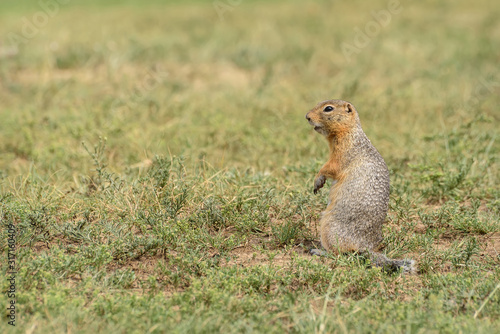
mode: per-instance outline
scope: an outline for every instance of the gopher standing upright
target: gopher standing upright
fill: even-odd
[[[335,181],[330,190],[327,208],[322,214],[320,225],[321,244],[327,250],[342,252],[356,251],[369,253],[373,264],[392,271],[402,268],[404,272],[414,272],[414,260],[392,260],[379,253],[374,252],[382,240],[382,226],[387,214],[389,198],[389,171],[382,157],[369,140],[362,129],[357,111],[351,103],[340,100],[328,100],[320,103],[306,114],[306,118],[315,130],[326,137],[330,148],[330,157],[317,174],[314,184],[314,193],[324,186],[327,177]],[[318,250],[313,250],[313,254],[318,254]]]

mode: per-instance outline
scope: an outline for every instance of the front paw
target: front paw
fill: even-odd
[[[323,187],[326,181],[326,177],[324,175],[320,175],[320,176],[316,178],[314,185],[314,194],[317,194],[320,188],[321,189]]]

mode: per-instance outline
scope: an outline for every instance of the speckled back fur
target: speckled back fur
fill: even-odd
[[[382,226],[387,214],[389,198],[389,171],[382,157],[374,147],[359,126],[358,130],[351,134],[349,140],[353,142],[351,146],[345,153],[345,160],[342,166],[342,173],[346,176],[334,184],[331,188],[329,197],[334,199],[323,213],[321,223],[322,246],[327,249],[343,251],[359,250],[363,249],[370,250],[376,249],[382,239]]]

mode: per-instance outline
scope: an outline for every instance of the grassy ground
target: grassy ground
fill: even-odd
[[[253,2],[221,1],[229,7],[214,7],[211,2],[173,3],[128,1],[124,4],[75,1],[60,5],[57,12],[33,31],[26,28],[43,9],[36,1],[0,3],[0,202],[2,270],[8,272],[8,225],[16,227],[16,328],[2,316],[0,331],[27,333],[87,333],[284,332],[329,333],[395,332],[492,333],[500,330],[500,247],[499,130],[500,76],[498,70],[500,42],[500,6],[491,1],[402,1],[388,23],[363,41],[358,33],[374,26],[371,11],[389,10],[388,1]],[[350,254],[312,259],[306,250],[318,243],[317,221],[326,201],[327,187],[318,196],[312,195],[313,177],[327,157],[327,143],[305,122],[304,114],[319,101],[338,97],[355,103],[366,133],[385,159],[391,171],[391,198],[382,251],[390,257],[416,259],[420,271],[414,276],[388,275],[367,266],[363,259]],[[9,304],[9,281],[2,280],[2,308]],[[358,48],[348,58],[343,53],[346,44]]]

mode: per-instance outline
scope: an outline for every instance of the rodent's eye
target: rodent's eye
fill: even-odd
[[[334,110],[335,109],[331,106],[326,106],[323,111],[325,112],[329,112]]]

